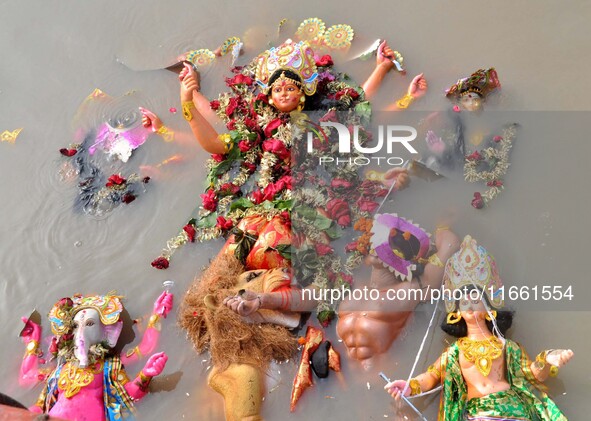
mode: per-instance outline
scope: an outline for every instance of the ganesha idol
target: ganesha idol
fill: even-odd
[[[113,294],[84,296],[76,295],[60,299],[50,311],[49,316],[53,336],[49,351],[57,361],[55,369],[39,368],[42,355],[39,346],[42,337],[41,326],[26,318],[22,319],[25,325],[21,335],[26,343],[26,351],[21,367],[19,381],[20,385],[29,385],[44,380],[43,390],[35,405],[29,408],[33,412],[44,413],[64,419],[79,421],[85,420],[92,421],[134,419],[134,404],[147,394],[151,379],[162,373],[168,358],[163,352],[153,354],[136,377],[130,382],[123,365],[138,361],[141,356],[152,352],[156,347],[160,334],[160,318],[168,316],[173,304],[173,295],[164,291],[155,302],[149,324],[139,345],[123,355],[117,355],[113,350],[117,343],[123,327],[121,297]]]
[[[387,352],[394,341],[402,331],[409,317],[422,298],[426,300],[429,289],[438,289],[441,284],[445,262],[459,247],[459,238],[447,227],[440,227],[436,229],[434,245],[431,245],[430,235],[419,226],[395,214],[379,214],[375,216],[371,230],[371,248],[367,263],[372,266],[371,278],[363,285],[361,278],[358,282],[358,288],[366,287],[377,291],[379,298],[369,301],[359,301],[345,300],[340,304],[337,332],[347,348],[348,355],[353,359],[358,360],[366,370],[371,367],[378,356]],[[393,293],[406,299],[391,299]]]

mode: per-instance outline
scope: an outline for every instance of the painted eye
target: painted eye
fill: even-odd
[[[246,281],[249,282],[255,278],[260,274],[260,271],[253,271],[248,274],[247,277]]]
[[[88,320],[87,322],[86,320],[85,326],[94,326],[95,322],[92,320]]]
[[[78,321],[77,323],[76,321],[73,325],[73,328],[76,329],[79,327]]]

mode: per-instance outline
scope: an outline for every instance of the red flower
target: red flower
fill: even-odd
[[[350,275],[342,272],[341,271],[340,276],[342,280],[350,285],[354,284],[353,283],[353,279],[352,275]]]
[[[318,120],[321,122],[338,122],[338,119],[336,111],[337,110],[331,109],[325,115]]]
[[[329,201],[326,206],[326,210],[330,218],[336,221],[340,225],[344,227],[350,225],[351,221],[349,205],[345,200],[336,198]]]
[[[226,84],[230,87],[236,86],[237,85],[244,84],[250,87],[253,83],[253,79],[240,73],[238,74],[232,78],[226,78]]]
[[[283,124],[281,119],[277,118],[268,123],[264,130],[264,133],[266,138],[270,138],[273,136],[274,132],[277,128]]]
[[[331,181],[331,187],[335,189],[347,189],[351,187],[352,183],[344,179],[338,178],[336,178]]]
[[[268,96],[262,93],[259,93],[255,99],[255,101],[261,101],[265,103],[268,103]]]
[[[252,163],[247,162],[243,162],[242,166],[248,169],[248,171],[250,174],[254,173],[256,169],[256,165]]]
[[[263,201],[267,200],[272,201],[277,194],[282,190],[282,183],[276,182],[278,183],[270,183],[264,188],[263,193]]]
[[[231,98],[230,99],[228,105],[226,109],[226,114],[229,118],[232,115],[237,108],[239,103],[238,98],[234,97],[233,97]]]
[[[211,156],[213,160],[219,163],[220,162],[224,161],[226,159],[225,155],[221,154],[212,154]]]
[[[218,110],[220,106],[220,104],[219,100],[213,100],[210,102],[210,106],[212,110]]]
[[[122,199],[121,199],[124,204],[128,204],[132,202],[136,199],[136,196],[131,193],[127,193],[123,195]]]
[[[232,229],[233,225],[233,221],[231,219],[227,219],[222,216],[218,216],[217,218],[217,222],[216,227],[224,231],[226,231]]]
[[[235,130],[236,128],[236,121],[235,119],[231,119],[226,125],[227,129],[230,130]]]
[[[237,194],[240,190],[240,187],[232,183],[225,183],[221,185],[219,189],[219,193],[224,196],[229,195],[233,195]]]
[[[331,66],[334,64],[331,56],[329,55],[325,55],[320,58],[316,60],[316,64],[318,67],[322,67]]]
[[[263,142],[263,150],[266,151],[271,152],[278,156],[280,159],[284,159],[290,156],[290,152],[286,147],[284,143],[277,139],[268,139]]]
[[[253,145],[247,140],[240,140],[238,144],[238,149],[239,147],[240,151],[244,153],[249,151],[252,147]]]
[[[479,192],[475,192],[474,195],[474,197],[471,203],[472,206],[477,209],[481,209],[483,208],[485,204],[480,193]]]
[[[259,190],[255,190],[251,195],[253,203],[258,204],[262,203],[265,200],[263,192]]]
[[[254,130],[258,128],[258,125],[256,119],[247,117],[247,118],[244,119],[244,123],[249,130]]]
[[[480,161],[483,159],[482,155],[477,151],[476,151],[471,154],[467,156],[466,157],[467,160]]]
[[[495,180],[487,182],[487,186],[492,187],[501,187],[503,186],[503,182],[500,180]]]
[[[195,240],[196,231],[194,226],[192,224],[188,224],[183,227],[183,231],[187,234],[189,242],[194,242]]]
[[[113,174],[108,178],[108,182],[106,183],[106,187],[111,188],[118,186],[121,186],[125,184],[126,180],[119,175],[117,174]]]
[[[74,156],[77,152],[77,149],[71,149],[63,148],[59,150],[60,153],[65,156],[70,157]]]
[[[493,137],[493,141],[496,143],[498,143],[503,140],[503,137],[501,136],[497,136],[499,135]]]
[[[351,97],[351,99],[355,100],[359,97],[359,93],[355,90],[352,88],[346,88],[344,89],[339,91],[335,94],[335,98],[336,100],[340,100],[343,96],[347,95]]]
[[[163,257],[160,257],[151,262],[152,267],[156,268],[157,269],[167,269],[169,266],[169,260]]]
[[[203,204],[203,208],[210,211],[214,211],[216,209],[218,201],[214,190],[213,189],[209,189],[205,194],[200,195],[202,199]]]
[[[357,204],[360,210],[363,211],[371,213],[375,211],[379,206],[377,202],[369,200],[361,199],[357,201]]]
[[[322,243],[316,243],[315,245],[315,249],[318,255],[321,256],[325,256],[325,255],[333,253],[333,248],[326,244]]]
[[[289,212],[288,211],[284,211],[280,213],[279,216],[283,224],[289,229],[291,228],[291,217]]]
[[[151,178],[148,176],[147,176],[143,178],[142,181],[145,184],[149,183],[149,182]]]
[[[358,245],[356,241],[348,243],[345,247],[345,251],[348,252],[352,252],[357,250],[357,245]]]

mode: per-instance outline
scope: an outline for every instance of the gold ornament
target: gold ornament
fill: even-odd
[[[59,388],[64,391],[65,398],[70,398],[74,396],[84,387],[88,386],[94,379],[96,374],[101,374],[103,370],[103,366],[102,362],[90,367],[82,368],[75,366],[71,363],[66,363],[62,369],[59,377],[58,384]]]
[[[495,310],[491,310],[490,313],[491,315],[489,316],[488,312],[485,317],[486,320],[491,321],[495,319],[496,319],[497,315],[497,311]]]
[[[396,104],[398,108],[402,109],[406,109],[411,104],[414,99],[412,95],[407,93],[402,97],[396,101]]]
[[[409,384],[410,392],[411,390],[410,396],[415,396],[421,394],[422,391],[421,388],[420,384],[416,378],[412,378],[411,380],[410,378]]]
[[[460,311],[459,310],[457,311],[448,313],[447,318],[447,323],[450,324],[455,324],[459,322],[462,318]]]
[[[194,118],[193,117],[191,110],[193,108],[195,108],[193,101],[186,101],[181,103],[183,116],[185,120],[190,121]]]
[[[0,141],[12,143],[14,144],[18,136],[23,129],[19,128],[12,131],[4,130],[0,135]]]
[[[458,346],[467,360],[475,365],[482,375],[488,376],[492,367],[492,361],[502,356],[503,344],[496,336],[492,336],[482,340],[473,340],[467,337],[460,338],[458,341]]]

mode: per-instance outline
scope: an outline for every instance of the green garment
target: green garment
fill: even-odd
[[[510,389],[467,401],[467,386],[463,378],[459,362],[459,350],[457,342],[450,346],[441,357],[442,384],[443,388],[438,417],[439,421],[490,420],[566,421],[567,419],[552,400],[542,391],[537,381],[530,370],[531,363],[525,351],[519,344],[507,339],[505,345],[505,360],[507,380],[511,387]],[[540,394],[539,398],[536,393]]]

